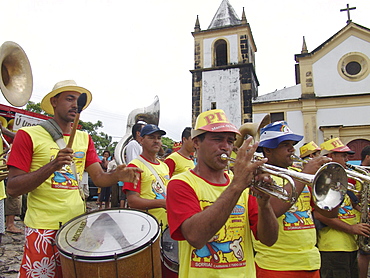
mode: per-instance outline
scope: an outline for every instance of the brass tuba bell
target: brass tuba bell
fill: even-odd
[[[243,144],[246,135],[252,136],[254,139],[254,141],[258,141],[260,136],[260,129],[269,124],[271,120],[270,119],[270,115],[268,114],[264,116],[264,118],[258,123],[253,123],[247,122],[249,123],[244,123],[239,129],[241,135],[236,134],[236,140],[234,144],[235,146],[239,148]]]
[[[127,145],[133,138],[131,133],[132,128],[136,122],[140,121],[144,121],[148,124],[153,124],[158,125],[159,121],[160,109],[160,105],[158,96],[156,96],[152,104],[146,107],[134,109],[128,116],[127,120],[126,133],[117,145],[114,152],[115,159],[118,164],[126,164],[130,161],[126,161],[125,156],[125,150]]]
[[[0,48],[0,61],[1,69],[0,88],[4,96],[8,102],[14,106],[20,107],[25,105],[31,97],[33,86],[33,80],[31,68],[28,58],[23,49],[17,44],[15,42],[7,41],[2,44]]]
[[[23,106],[27,103],[31,96],[33,87],[33,80],[30,63],[23,49],[17,44],[8,40],[2,44],[0,48],[0,64],[1,68],[0,77],[0,89],[6,99],[11,105],[19,107]],[[3,136],[0,129],[0,138],[6,146],[6,151],[0,150],[0,181],[6,178],[8,174],[6,163],[4,156],[9,150],[9,145]],[[3,123],[5,127],[7,126]]]

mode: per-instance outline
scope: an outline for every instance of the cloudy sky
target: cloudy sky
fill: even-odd
[[[23,47],[30,61],[34,80],[34,88],[31,101],[40,102],[43,96],[51,90],[55,83],[61,80],[74,79],[78,84],[90,90],[93,95],[93,102],[81,115],[81,120],[95,122],[100,119],[105,127],[101,130],[112,136],[114,141],[118,141],[126,132],[127,115],[134,109],[149,106],[157,94],[161,105],[159,126],[166,131],[169,137],[179,141],[183,128],[191,125],[191,92],[192,80],[189,70],[193,69],[193,42],[192,31],[198,14],[202,31],[207,29],[222,0],[147,0],[137,1],[115,0],[0,0],[0,44],[6,41],[14,41]],[[346,25],[347,13],[339,10],[345,8],[348,0],[284,0],[280,1],[272,0],[228,0],[241,18],[243,6],[257,46],[256,61],[256,72],[260,83],[259,92],[260,96],[278,89],[295,85],[294,72],[294,54],[300,53],[302,46],[302,37],[305,36],[308,49],[310,52]],[[351,13],[351,20],[370,29],[370,0],[352,0],[349,7],[357,7]],[[0,103],[8,104],[1,95]]]

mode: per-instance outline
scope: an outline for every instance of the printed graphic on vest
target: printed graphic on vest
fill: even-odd
[[[71,167],[68,165],[66,165],[59,171],[54,172],[52,176],[51,183],[52,188],[66,189],[70,189],[73,190],[78,189],[78,183],[76,179],[71,170]]]
[[[54,188],[59,189],[78,190],[78,181],[82,179],[81,173],[83,172],[84,166],[83,160],[85,157],[85,152],[81,151],[75,151],[73,159],[73,163],[76,173],[74,174],[70,165],[64,165],[61,170],[54,172],[51,177],[51,187]],[[51,156],[51,160],[55,159],[56,154]]]
[[[202,268],[211,268],[215,269],[228,268],[241,267],[246,265],[246,260],[243,248],[245,239],[245,227],[244,223],[246,217],[245,212],[245,207],[240,205],[236,205],[228,221],[214,237],[201,249],[192,249],[191,267]],[[202,206],[205,210],[210,204],[204,206],[207,201],[201,200]]]
[[[311,195],[306,185],[296,203],[284,214],[283,218],[283,222],[284,230],[295,230],[308,229],[315,228],[311,211],[310,201],[311,199]]]

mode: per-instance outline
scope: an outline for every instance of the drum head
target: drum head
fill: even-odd
[[[176,265],[177,266],[168,266],[168,267],[175,271],[178,271],[178,242],[174,240],[171,238],[169,228],[166,228],[163,233],[161,239],[161,249],[163,256],[171,262],[171,263]],[[177,269],[172,269],[177,267]]]
[[[116,258],[126,257],[137,253],[149,246],[158,238],[160,229],[157,220],[150,214],[140,211],[128,209],[113,209],[109,210],[104,210],[96,211],[76,217],[68,222],[57,232],[56,243],[58,249],[64,256],[76,259],[88,261],[109,261]]]

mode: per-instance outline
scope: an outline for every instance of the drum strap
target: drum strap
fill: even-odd
[[[48,120],[41,122],[39,125],[43,127],[50,135],[57,144],[60,149],[66,148],[66,144],[63,137],[63,133],[61,129],[54,119],[48,119]],[[76,166],[73,162],[70,166],[73,173],[73,174],[78,182],[78,186],[79,188],[80,194],[83,200],[85,200],[85,195],[84,195],[82,186],[81,182],[78,178],[77,172],[76,170]]]
[[[164,192],[166,193],[166,187],[163,182],[161,178],[160,178],[158,174],[152,166],[140,156],[138,156],[137,159],[139,160],[152,172],[156,179],[158,183]]]

